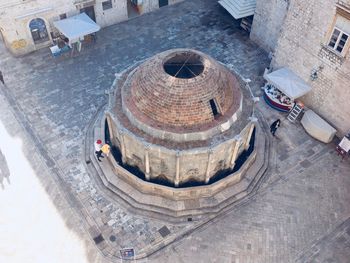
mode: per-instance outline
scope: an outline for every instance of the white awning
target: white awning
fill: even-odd
[[[256,6],[256,0],[220,0],[219,3],[222,6],[236,19],[238,19],[249,16],[254,15]]]
[[[264,78],[285,94],[290,98],[294,100],[295,99],[304,95],[309,92],[311,88],[308,84],[289,69],[287,68],[282,68],[280,69],[275,71],[271,73],[265,75]]]
[[[86,35],[94,33],[100,30],[100,26],[95,23],[87,14],[83,13],[81,13],[81,14],[61,20],[53,22],[54,26],[64,35],[70,40],[70,43],[77,41],[82,37]]]

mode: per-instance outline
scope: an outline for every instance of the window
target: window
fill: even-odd
[[[49,40],[49,38],[48,34],[44,20],[40,18],[38,18],[31,20],[31,22],[29,24],[29,28],[33,39],[35,44],[38,44]]]
[[[348,49],[350,43],[349,39],[350,33],[350,12],[349,14],[342,9],[341,10],[338,6],[337,9],[337,13],[333,21],[333,23],[328,35],[326,44],[328,48],[335,51],[340,54],[340,55],[345,56],[346,52]]]
[[[168,1],[169,0],[159,0],[159,8],[165,6],[167,6],[169,4]]]
[[[59,15],[60,20],[66,19],[67,17],[66,13],[62,14]]]
[[[343,50],[345,45],[346,45],[349,35],[341,30],[336,28],[334,28],[332,35],[328,44],[328,46],[337,51],[341,54]]]
[[[216,99],[211,99],[209,102],[211,107],[214,118],[217,117],[218,117],[219,113],[220,114],[218,109],[217,104],[215,100]]]
[[[102,2],[102,6],[103,10],[111,9],[113,7],[112,4],[112,0],[110,0]]]

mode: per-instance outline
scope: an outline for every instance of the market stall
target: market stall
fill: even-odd
[[[282,68],[272,72],[264,75],[264,78],[268,81],[264,88],[264,98],[267,103],[272,107],[280,111],[286,112],[290,111],[294,104],[294,100],[304,95],[310,91],[311,87],[303,80],[288,68]]]
[[[71,17],[57,21],[52,22],[56,28],[60,32],[60,36],[56,40],[56,45],[50,48],[51,51],[54,56],[68,49],[75,49],[79,51],[81,50],[82,44],[85,39],[100,30],[100,26],[95,23],[86,13],[81,13],[81,14]]]

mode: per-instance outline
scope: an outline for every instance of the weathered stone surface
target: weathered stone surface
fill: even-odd
[[[175,186],[190,182],[208,183],[219,171],[233,168],[237,159],[244,150],[248,150],[255,125],[249,118],[253,108],[251,96],[240,76],[204,53],[191,49],[170,49],[136,64],[117,74],[109,93],[109,102],[105,112],[106,123],[103,119],[97,121],[96,125],[101,132],[108,129],[109,135],[107,140],[120,151],[122,163],[136,167],[143,172],[148,181],[153,179],[164,180]],[[218,116],[214,116],[210,99],[216,104]],[[166,66],[175,67],[177,68],[171,74],[166,71]],[[131,184],[138,186],[139,191],[142,191],[142,182]],[[100,134],[95,139],[104,138],[104,134]],[[183,67],[189,71],[182,72]],[[189,68],[201,66],[200,70],[196,68]],[[149,188],[145,182],[144,188]],[[115,168],[122,174],[121,169]],[[125,175],[123,179],[131,177]],[[175,63],[169,63],[175,59]],[[183,74],[179,78],[178,73]]]
[[[163,52],[153,57],[148,59],[138,67],[134,73],[130,76],[130,83],[125,83],[123,87],[123,99],[124,107],[128,107],[134,117],[146,122],[150,119],[154,121],[153,126],[162,129],[169,129],[173,130],[180,129],[181,132],[192,131],[200,131],[203,124],[211,124],[218,125],[221,121],[213,121],[221,115],[224,121],[235,113],[239,109],[241,101],[241,94],[239,82],[229,70],[219,63],[205,54],[194,50],[186,49],[175,49]],[[168,61],[177,56],[180,56],[176,65],[179,65],[176,73],[190,66],[195,67],[200,63],[203,67],[202,72],[188,78],[181,78],[170,75],[163,69]],[[214,100],[217,105],[218,116],[214,116],[209,100]],[[185,63],[189,63],[189,65],[185,67]]]
[[[276,69],[287,66],[312,87],[312,91],[301,98],[307,107],[313,110],[338,130],[337,136],[342,136],[350,131],[350,125],[347,121],[350,117],[350,96],[349,83],[350,61],[348,53],[350,45],[348,40],[341,54],[328,46],[334,28],[338,17],[349,17],[349,12],[350,1],[327,0],[323,1],[314,0],[310,1],[292,0],[288,1],[282,0],[271,0],[267,1],[257,1],[256,15],[254,19],[251,38],[267,50],[273,52],[273,57],[271,68]],[[316,78],[312,80],[311,75],[316,71]],[[345,26],[345,31],[350,29]]]
[[[341,236],[348,240],[349,230],[350,176],[349,160],[341,161],[334,151],[335,144],[324,145],[310,138],[299,124],[293,125],[284,120],[276,133],[268,176],[254,198],[198,229],[191,221],[189,225],[173,225],[168,222],[147,219],[147,215],[141,216],[129,213],[122,201],[98,190],[100,182],[94,182],[93,177],[82,163],[84,133],[89,122],[101,105],[107,103],[103,92],[110,87],[115,77],[114,73],[122,70],[135,62],[169,48],[180,47],[196,48],[225,63],[230,64],[242,75],[251,79],[254,94],[258,94],[263,70],[269,63],[266,53],[250,41],[247,34],[238,29],[239,25],[213,0],[194,0],[184,2],[178,6],[166,7],[160,12],[152,13],[116,26],[109,27],[100,31],[97,45],[83,48],[81,55],[73,58],[64,57],[55,59],[50,57],[49,50],[42,50],[15,60],[0,43],[0,67],[4,75],[6,87],[0,86],[0,118],[10,133],[23,140],[23,149],[42,184],[50,187],[48,192],[61,215],[69,221],[71,230],[85,241],[89,262],[105,262],[118,261],[120,248],[134,246],[137,255],[144,256],[151,251],[159,249],[170,240],[159,242],[160,235],[158,230],[165,225],[172,233],[165,238],[176,237],[178,241],[141,262],[240,262],[269,263],[294,262],[298,260],[326,262],[332,254],[336,253],[338,262],[348,263],[348,243]],[[87,231],[92,226],[96,226],[101,230],[109,249],[102,251],[108,259],[101,255]],[[268,123],[285,116],[265,106],[262,100],[258,105]],[[117,219],[116,225],[104,225],[102,218]],[[299,163],[306,158],[313,164],[305,169]],[[326,248],[315,255],[310,250],[314,246]],[[110,235],[117,237],[114,243],[109,239]],[[332,233],[340,237],[334,239]],[[93,180],[85,181],[86,176]]]
[[[274,52],[277,45],[277,42],[284,23],[285,16],[286,16],[289,4],[289,0],[283,0],[261,1],[257,0],[256,3],[256,7],[253,19],[252,30],[251,28],[250,38],[260,46],[268,52]]]
[[[53,22],[64,18],[73,16],[81,12],[85,12],[91,14],[92,9],[96,23],[102,27],[106,27],[129,19],[139,15],[160,9],[159,0],[146,0],[140,1],[138,6],[132,6],[130,1],[122,0],[112,0],[110,8],[104,10],[103,5],[103,0],[90,1],[86,0],[58,0],[48,4],[46,0],[24,1],[2,1],[0,4],[0,13],[1,35],[8,49],[15,55],[21,55],[50,46],[52,46],[53,41],[58,35],[58,30],[54,27]],[[47,30],[41,32],[41,36],[46,36],[35,42],[29,26],[33,19],[42,19]],[[166,3],[171,5],[184,0],[170,0]],[[90,10],[84,9],[89,8]]]

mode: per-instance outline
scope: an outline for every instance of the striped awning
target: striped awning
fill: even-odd
[[[219,3],[222,6],[236,19],[238,19],[249,16],[254,15],[256,4],[256,0],[220,0]]]

